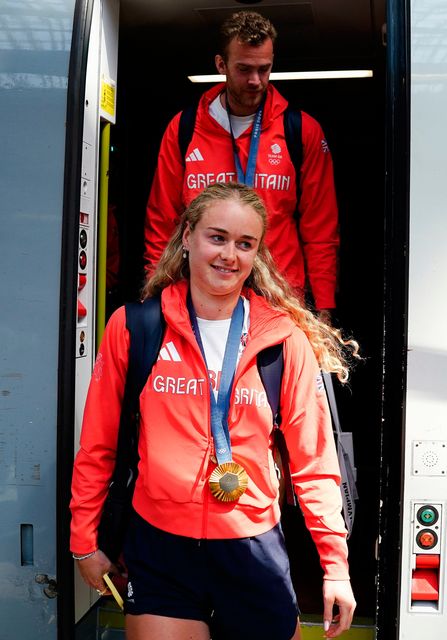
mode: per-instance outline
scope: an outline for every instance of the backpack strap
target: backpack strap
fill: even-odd
[[[283,371],[284,364],[283,359],[283,344],[279,343],[265,349],[258,353],[257,358],[257,364],[262,383],[265,389],[267,397],[273,416],[273,420],[275,427],[279,427],[281,420],[279,402]]]
[[[161,308],[160,296],[147,299],[143,302],[134,302],[125,304],[126,314],[126,326],[130,335],[129,360],[127,377],[132,390],[132,394],[138,400],[152,368],[158,356],[162,341],[165,323]]]
[[[165,323],[161,310],[160,296],[156,296],[142,302],[134,302],[125,304],[126,318],[126,326],[130,335],[129,357],[125,388],[122,402],[116,464],[116,468],[121,464],[132,467],[133,463],[137,458],[139,398],[152,368],[158,356],[162,341]]]
[[[266,392],[267,398],[273,414],[273,430],[274,444],[280,454],[287,501],[289,505],[295,506],[297,502],[292,482],[289,464],[289,456],[286,443],[283,432],[280,428],[281,421],[280,408],[280,394],[284,364],[283,353],[283,344],[281,343],[269,347],[258,353],[257,358],[257,364],[260,377]]]
[[[301,111],[293,109],[288,105],[283,115],[284,119],[284,132],[288,151],[296,173],[296,189],[297,203],[299,203],[301,194],[300,183],[300,175],[303,158],[302,129],[302,116]]]
[[[181,157],[184,165],[187,152],[187,150],[192,138],[194,130],[198,105],[198,100],[197,100],[185,108],[181,113],[179,122],[178,137],[178,143]]]

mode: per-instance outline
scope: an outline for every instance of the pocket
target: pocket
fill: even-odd
[[[265,576],[269,581],[276,580],[282,583],[290,574],[290,565],[285,543],[284,536],[280,525],[276,525],[273,529],[263,534],[251,538],[250,541],[252,560],[256,567],[256,571]]]
[[[177,395],[174,401],[171,396],[160,393],[155,399],[146,390],[141,397],[142,421],[139,446],[140,460],[140,483],[144,484],[146,495],[155,500],[167,500],[178,503],[201,502],[204,484],[207,478],[205,474],[209,442],[208,435],[203,424],[204,411],[199,401],[191,407],[185,401],[186,395]],[[157,402],[157,417],[151,411],[151,404]]]

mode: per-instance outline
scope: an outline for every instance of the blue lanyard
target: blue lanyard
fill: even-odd
[[[226,108],[228,115],[234,158],[237,174],[237,181],[253,188],[254,182],[257,156],[261,132],[262,117],[265,97],[263,99],[256,112],[253,124],[246,173],[244,174],[240,160],[232,127],[230,110],[227,98],[225,95]]]
[[[211,425],[216,457],[219,464],[230,462],[232,458],[230,436],[228,426],[228,417],[230,397],[237,361],[244,318],[244,308],[242,299],[240,297],[232,315],[224,356],[217,400],[216,401],[210,379]],[[206,365],[206,358],[197,321],[197,317],[193,306],[190,294],[188,293],[187,304],[193,330]]]

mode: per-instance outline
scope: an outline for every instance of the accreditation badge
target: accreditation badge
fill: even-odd
[[[213,496],[217,499],[224,502],[229,502],[237,500],[245,492],[248,485],[248,475],[242,466],[232,461],[220,464],[213,470],[209,479],[210,490]]]

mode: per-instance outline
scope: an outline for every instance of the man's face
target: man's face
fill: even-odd
[[[256,46],[242,43],[235,38],[229,43],[226,61],[218,54],[215,59],[216,66],[219,73],[226,75],[226,86],[228,99],[231,111],[235,115],[249,115],[255,113],[267,88],[273,61],[273,44],[270,37],[260,45]]]

